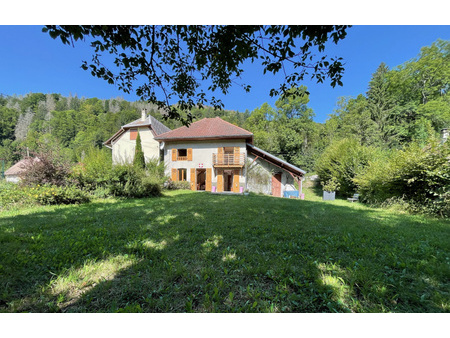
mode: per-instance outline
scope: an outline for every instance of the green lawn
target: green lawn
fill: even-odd
[[[324,202],[308,190],[306,200],[283,199],[266,196],[229,196],[177,190],[159,198],[135,200],[104,200],[81,206],[53,206],[5,212],[0,216],[0,312],[449,312],[450,308],[450,222],[366,207],[361,204],[344,201]]]

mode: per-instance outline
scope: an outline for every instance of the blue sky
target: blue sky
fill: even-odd
[[[80,67],[82,60],[90,60],[91,53],[86,43],[78,43],[73,47],[64,45],[58,40],[54,40],[41,31],[42,26],[0,26],[0,93],[8,95],[25,94],[30,92],[59,93],[63,95],[76,94],[80,97],[95,97],[106,99],[120,96],[127,100],[137,100],[136,95],[126,95],[113,85],[109,85],[105,81],[92,77],[89,72],[83,71]],[[367,91],[367,86],[372,74],[381,62],[385,62],[391,69],[417,56],[421,47],[430,45],[439,38],[450,40],[450,26],[354,26],[348,30],[348,36],[337,45],[330,42],[325,51],[328,56],[342,56],[345,63],[345,71],[343,79],[343,87],[332,88],[329,83],[319,84],[309,81],[304,82],[311,94],[309,105],[316,114],[315,121],[324,122],[333,111],[339,96],[356,96]],[[279,84],[281,78],[268,75],[263,76],[261,68],[249,63],[240,82],[252,84],[251,93],[246,93],[238,86],[233,87],[229,94],[222,98],[226,109],[238,110],[242,112],[247,109],[251,111],[266,102],[274,106],[276,99],[269,96],[270,88],[275,87]]]

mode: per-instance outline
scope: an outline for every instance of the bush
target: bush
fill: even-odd
[[[107,186],[109,189],[111,195],[135,198],[149,197],[161,195],[161,187],[158,179],[150,176],[143,170],[136,168],[132,165],[129,164],[117,165],[112,168],[112,176]]]
[[[33,153],[34,159],[30,159],[25,166],[25,171],[22,177],[21,184],[30,186],[48,184],[62,186],[69,184],[70,161],[63,155],[61,149],[54,146],[52,147],[44,144],[40,144],[41,150]]]
[[[450,141],[442,145],[435,141],[431,141],[425,148],[417,144],[412,144],[402,150],[395,151],[384,161],[377,161],[371,162],[366,171],[358,174],[354,180],[357,185],[362,199],[373,204],[380,204],[391,198],[401,199],[408,203],[408,208],[412,211],[450,217]]]
[[[9,210],[9,209],[25,207],[39,204],[42,205],[69,204],[88,203],[90,199],[87,193],[74,186],[64,186],[66,187],[47,185],[25,186],[5,182],[0,183],[0,210]]]
[[[34,197],[37,202],[42,205],[69,204],[75,204],[86,203],[90,201],[88,194],[84,191],[74,186],[58,187],[59,186],[44,185],[44,186],[31,187],[29,192],[32,197]]]
[[[186,181],[173,181],[169,179],[164,185],[166,189],[171,190],[190,190],[190,182]]]
[[[0,181],[0,210],[8,210],[14,208],[33,205],[36,202],[34,198],[30,196],[26,188],[24,188],[14,183],[10,183],[5,181]]]
[[[364,170],[372,158],[380,156],[380,151],[372,147],[361,146],[356,139],[343,139],[332,144],[326,148],[316,163],[316,169],[320,182],[329,182],[334,178],[339,187],[339,190],[342,195],[351,195],[356,192],[357,187],[353,180],[356,175]]]
[[[100,149],[93,147],[88,149],[84,157],[77,165],[72,168],[71,175],[79,187],[92,191],[93,191],[101,187],[105,187],[111,179],[112,173],[112,163],[111,152],[106,149]]]

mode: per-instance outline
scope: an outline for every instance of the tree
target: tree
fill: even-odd
[[[340,58],[315,57],[316,49],[320,52],[324,52],[327,41],[332,40],[335,44],[345,37],[348,26],[176,26],[52,26],[42,28],[54,39],[59,38],[65,44],[71,44],[75,41],[89,38],[94,52],[90,63],[83,61],[82,68],[90,71],[93,76],[103,79],[127,93],[135,89],[138,96],[165,109],[168,117],[182,120],[186,125],[192,121],[192,116],[188,113],[186,118],[181,116],[178,110],[189,110],[197,105],[209,104],[217,108],[223,108],[221,100],[215,97],[207,95],[200,83],[207,83],[207,91],[212,95],[216,90],[226,95],[235,78],[239,78],[243,72],[242,66],[245,61],[260,62],[264,73],[269,72],[275,74],[282,70],[285,75],[283,83],[269,92],[271,96],[287,95],[290,87],[296,87],[307,75],[321,83],[329,77],[332,86],[342,85],[341,80],[344,68]],[[102,55],[105,51],[114,55],[114,66],[105,66],[102,62]],[[241,84],[245,91],[249,91],[252,86],[245,84]],[[177,106],[170,106],[174,98],[177,102]],[[287,72],[287,65],[292,66],[292,72]]]
[[[395,102],[388,89],[389,85],[387,74],[389,70],[386,64],[381,63],[373,75],[371,80],[369,83],[369,89],[367,93],[368,102],[367,107],[370,113],[371,119],[376,123],[377,127],[374,131],[374,136],[377,137],[381,144],[391,144],[395,142],[395,131],[392,126],[393,122],[393,110],[395,106]]]
[[[141,142],[140,134],[138,131],[136,141],[135,154],[133,162],[133,166],[140,169],[144,169],[145,167],[145,160]]]
[[[17,122],[18,118],[18,114],[15,110],[0,106],[0,145],[3,140],[8,139],[14,140],[14,134],[15,126]]]

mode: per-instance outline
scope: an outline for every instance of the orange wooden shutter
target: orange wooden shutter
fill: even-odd
[[[191,168],[190,171],[190,178],[191,190],[196,190],[196,179],[195,168]]]
[[[177,149],[172,149],[172,161],[176,161],[177,159]]]
[[[240,148],[238,147],[234,147],[234,164],[240,164],[240,159],[239,157],[240,153]]]
[[[171,177],[172,181],[178,181],[178,174],[177,176],[178,172],[177,169],[173,168],[172,171]]]
[[[192,148],[188,148],[187,151],[187,159],[188,161],[192,161]]]
[[[130,140],[135,140],[137,139],[137,135],[138,131],[137,129],[130,129]]]
[[[223,192],[224,187],[223,184],[223,169],[217,169],[217,192]]]
[[[240,185],[239,181],[240,175],[240,170],[234,170],[233,185],[233,192],[238,193],[240,192]]]
[[[223,164],[224,162],[224,149],[223,147],[219,147],[218,150],[218,162],[219,164]]]
[[[207,191],[211,191],[212,185],[212,170],[211,168],[207,168],[206,171],[206,185],[205,190]]]

